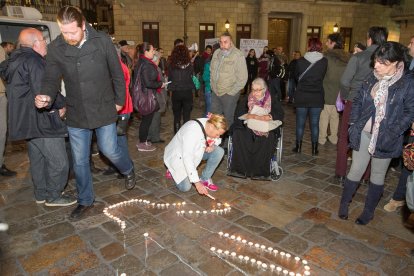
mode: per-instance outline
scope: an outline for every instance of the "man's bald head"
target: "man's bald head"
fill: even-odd
[[[38,30],[34,28],[26,28],[21,31],[19,35],[18,41],[20,46],[33,48],[32,49],[44,57],[46,55],[47,51],[46,42],[43,37],[42,33]]]

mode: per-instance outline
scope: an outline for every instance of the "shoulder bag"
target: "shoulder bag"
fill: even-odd
[[[142,65],[138,70],[137,75],[132,91],[132,96],[133,106],[142,116],[148,115],[154,112],[159,110],[159,104],[154,93],[152,89],[149,89],[143,86],[141,79]]]

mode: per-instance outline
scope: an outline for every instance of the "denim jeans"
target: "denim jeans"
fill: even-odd
[[[318,142],[319,132],[319,122],[321,110],[323,108],[305,108],[300,107],[296,108],[296,140],[298,141],[302,141],[304,133],[304,129],[307,116],[308,112],[309,113],[310,119],[311,141],[312,143],[316,143]]]
[[[223,157],[224,153],[224,152],[223,148],[216,146],[214,150],[210,153],[204,152],[202,160],[207,160],[207,164],[202,172],[200,179],[202,181],[206,181],[211,178],[214,172],[221,161]],[[186,192],[190,190],[192,185],[188,177],[181,181],[180,183],[176,184],[178,189],[183,192]]]
[[[36,200],[46,200],[49,202],[59,198],[67,183],[69,166],[65,145],[65,138],[35,138],[28,141],[28,152],[30,163],[30,170],[34,187],[34,192]]]
[[[204,116],[205,118],[210,111],[211,113],[211,91],[205,91],[205,95],[204,93],[205,99],[205,112]]]
[[[289,77],[288,84],[288,92],[289,102],[292,102],[294,97],[294,93],[296,88],[295,80],[290,78]]]
[[[117,141],[118,145],[121,149],[123,153],[125,156],[129,156],[128,150],[127,135],[121,135],[117,136]],[[126,120],[128,121],[130,117],[130,114],[119,114],[118,117],[123,117],[125,121]]]
[[[93,204],[94,200],[94,194],[92,181],[92,177],[90,169],[90,147],[93,130],[70,127],[68,127],[69,136],[70,140],[73,159],[73,166],[75,172],[78,196],[78,203],[82,205],[89,206]],[[118,144],[116,129],[116,124],[113,123],[108,125],[100,127],[95,130],[99,149],[123,175],[129,174],[133,169],[133,164],[127,151],[126,153]]]

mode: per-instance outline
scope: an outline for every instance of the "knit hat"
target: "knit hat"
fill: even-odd
[[[126,40],[122,40],[117,43],[121,46],[121,47],[129,45]]]

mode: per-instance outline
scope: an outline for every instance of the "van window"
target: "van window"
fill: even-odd
[[[37,24],[22,24],[18,23],[0,22],[0,42],[6,41],[9,42],[16,43],[18,38],[18,36],[21,30],[26,28],[31,27],[35,28],[42,32],[44,39],[48,42],[46,43],[50,43],[51,39],[50,38],[50,32],[49,28],[45,25]]]

